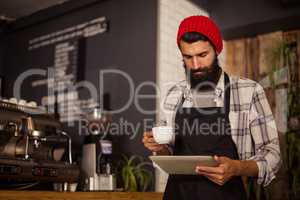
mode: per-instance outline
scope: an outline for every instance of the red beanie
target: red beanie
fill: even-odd
[[[180,24],[177,35],[177,43],[179,46],[179,42],[181,38],[185,33],[190,32],[197,32],[207,37],[214,46],[217,53],[218,54],[220,54],[222,50],[223,46],[221,35],[220,31],[216,24],[209,18],[205,16],[191,16],[186,18],[180,23]]]

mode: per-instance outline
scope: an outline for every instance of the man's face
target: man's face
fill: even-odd
[[[187,70],[191,70],[191,71],[195,77],[203,77],[207,76],[208,72],[212,70],[213,66],[212,65],[214,61],[216,55],[214,49],[208,41],[199,41],[192,43],[188,43],[181,40],[179,44],[180,45],[180,49],[183,59],[183,61],[187,69]]]
[[[202,80],[208,79],[210,78],[206,76],[210,76],[213,71],[214,66],[213,64],[215,60],[216,56],[215,50],[214,49],[212,45],[207,41],[199,41],[192,43],[188,43],[181,40],[179,44],[184,63],[187,71],[191,73],[192,74],[190,74],[193,79],[197,79]]]

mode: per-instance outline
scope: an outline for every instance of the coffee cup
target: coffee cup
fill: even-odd
[[[153,136],[155,141],[159,144],[167,144],[171,143],[171,142],[173,138],[174,132],[174,128],[169,126],[156,126],[158,127],[153,127],[152,130]]]

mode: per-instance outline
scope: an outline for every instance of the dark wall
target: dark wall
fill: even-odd
[[[3,86],[4,88],[3,84],[4,83],[3,81],[3,58],[4,46],[4,42],[2,40],[1,28],[0,31],[0,78],[2,78],[1,80],[0,87],[0,97],[2,97],[3,93]]]
[[[3,60],[3,56],[4,48],[5,48],[3,40],[4,38],[3,32],[4,30],[4,26],[0,26],[0,76],[2,76]]]
[[[0,76],[4,75],[3,74],[2,72],[3,64],[3,50],[4,46],[2,45],[4,45],[0,37]],[[1,38],[1,34],[0,36]]]
[[[157,1],[141,0],[128,0],[124,1],[114,0],[108,0],[104,1],[99,1],[91,6],[86,6],[68,13],[61,12],[61,8],[57,8],[63,15],[35,24],[28,24],[31,26],[26,26],[26,19],[16,24],[13,32],[7,35],[5,39],[7,48],[4,62],[5,66],[10,66],[4,68],[4,73],[9,85],[5,90],[6,97],[12,96],[12,85],[19,74],[33,67],[42,66],[52,66],[54,61],[48,58],[53,56],[47,51],[42,49],[35,58],[31,58],[30,54],[27,49],[29,40],[36,37],[90,20],[98,17],[105,16],[109,21],[109,32],[86,39],[86,60],[84,68],[84,79],[91,82],[98,88],[98,72],[102,69],[119,69],[129,74],[132,78],[136,86],[145,81],[150,81],[155,82],[156,68],[156,38],[157,32],[156,28],[157,6]],[[109,92],[111,100],[111,109],[119,108],[126,103],[129,98],[129,87],[125,79],[118,76],[108,76],[105,80],[104,92]],[[132,139],[127,135],[123,135],[114,137],[115,147],[116,151],[124,153],[144,155],[148,153],[142,145],[141,140],[143,132],[142,127],[137,132],[137,136]],[[122,118],[135,126],[145,118],[154,119],[154,115],[148,115],[141,113],[137,109],[132,102],[129,109],[113,116],[113,121],[117,122]],[[27,99],[38,97],[37,91],[32,91],[31,87],[22,87],[22,98]],[[142,106],[146,109],[155,109],[155,100],[141,100]],[[72,135],[79,149],[82,139],[75,130]],[[51,8],[42,12],[38,13],[37,17],[42,17],[56,11]],[[145,94],[154,93],[154,89],[146,88],[141,92]],[[27,21],[31,22],[35,20],[33,15]],[[129,130],[130,134],[135,134],[134,132]]]
[[[228,0],[208,1],[208,7],[206,1],[207,0],[200,0],[207,8],[211,16],[218,24],[220,26],[224,36],[228,39],[238,37],[279,30],[285,30],[299,28],[300,26],[298,22],[300,18],[300,4],[282,4],[280,0],[243,0],[245,1]]]

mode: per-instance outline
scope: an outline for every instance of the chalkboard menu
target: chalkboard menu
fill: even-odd
[[[61,122],[71,122],[79,119],[83,111],[97,106],[97,99],[80,100],[76,86],[76,82],[80,81],[84,78],[82,76],[84,72],[83,68],[85,56],[85,43],[87,38],[104,33],[108,30],[108,20],[104,17],[100,17],[89,21],[44,35],[31,39],[28,44],[28,48],[29,52],[37,51],[50,46],[53,53],[49,53],[53,56],[54,67],[48,69],[48,75],[46,79],[35,80],[31,83],[33,88],[43,86],[47,88],[47,95],[42,97],[41,103],[48,108],[49,112],[54,112],[54,107],[55,103],[58,103],[58,110]]]

